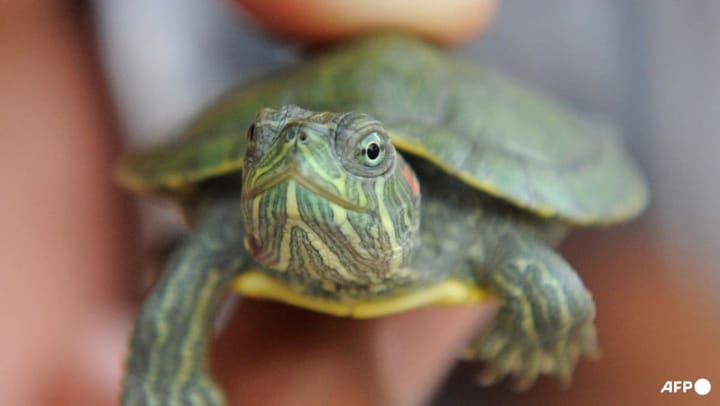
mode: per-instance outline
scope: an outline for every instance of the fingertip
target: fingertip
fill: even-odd
[[[382,0],[368,0],[364,2],[339,2],[332,0],[309,0],[305,2],[298,2],[291,0],[236,0],[249,15],[276,34],[306,42],[319,42],[339,39],[372,30],[399,30],[413,33],[439,43],[449,45],[461,43],[484,31],[493,17],[496,7],[496,0],[447,0],[441,3],[433,0],[398,0],[390,2]]]
[[[479,306],[464,306],[449,308],[427,308],[378,320],[375,333],[375,348],[377,371],[384,388],[385,393],[391,404],[422,404],[430,397],[471,339],[490,323],[499,305],[493,301]]]

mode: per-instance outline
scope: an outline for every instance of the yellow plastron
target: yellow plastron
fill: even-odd
[[[249,271],[236,278],[232,286],[234,291],[246,297],[275,300],[299,307],[336,316],[359,318],[371,318],[384,316],[416,308],[434,305],[456,305],[478,303],[485,301],[490,297],[488,292],[476,286],[457,280],[450,279],[427,287],[399,294],[395,296],[346,302],[332,301],[304,295],[291,289],[284,283],[275,279],[260,271]]]

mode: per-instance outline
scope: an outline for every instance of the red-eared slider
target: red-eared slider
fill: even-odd
[[[121,183],[134,191],[160,194],[180,199],[196,227],[173,257],[145,304],[135,326],[124,386],[125,404],[220,404],[223,398],[207,373],[206,352],[213,317],[229,286],[240,295],[271,299],[329,314],[356,318],[378,317],[423,306],[469,304],[496,297],[503,303],[489,330],[468,346],[467,357],[487,362],[482,377],[487,384],[513,374],[518,388],[528,388],[542,372],[568,382],[577,358],[595,354],[594,302],[574,270],[551,247],[573,226],[616,223],[636,216],[646,206],[647,194],[642,177],[609,128],[586,121],[560,105],[494,73],[453,58],[429,44],[401,35],[377,35],[361,38],[328,51],[308,63],[236,89],[214,105],[180,137],[164,146],[127,156],[117,172]]]

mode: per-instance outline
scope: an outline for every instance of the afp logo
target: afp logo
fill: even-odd
[[[707,395],[711,390],[711,384],[709,380],[701,377],[694,382],[690,381],[680,381],[676,380],[666,381],[662,387],[659,393],[686,393],[692,389],[697,394],[703,396]]]

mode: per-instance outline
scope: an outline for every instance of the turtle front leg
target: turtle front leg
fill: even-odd
[[[595,307],[591,296],[576,273],[563,258],[535,237],[518,232],[507,232],[488,249],[488,258],[482,263],[475,264],[475,273],[479,284],[501,299],[502,304],[491,326],[471,346],[468,357],[488,362],[480,377],[480,382],[487,385],[492,384],[509,374],[515,375],[514,387],[518,390],[524,390],[532,386],[540,373],[556,375],[566,387],[569,383],[576,362],[580,355],[595,357],[598,353],[594,323]]]
[[[248,260],[242,245],[243,230],[237,200],[229,199],[225,201],[218,201],[208,208],[196,232],[185,241],[169,262],[162,276],[146,300],[136,321],[131,341],[126,374],[123,384],[122,405],[223,405],[224,400],[221,392],[208,372],[208,348],[216,313],[228,291],[229,284]]]

